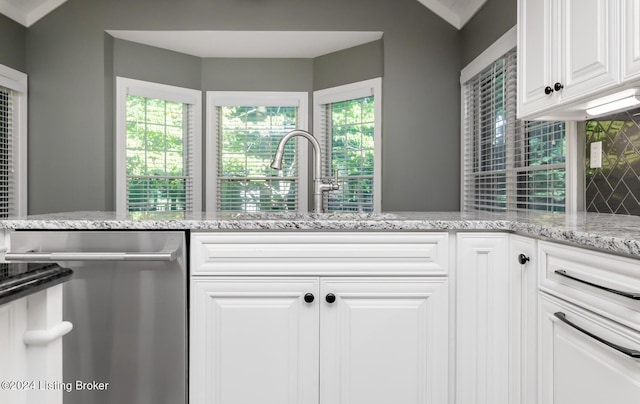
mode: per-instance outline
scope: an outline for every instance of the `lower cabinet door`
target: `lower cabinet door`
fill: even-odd
[[[191,281],[190,351],[190,404],[316,404],[318,399],[318,326],[319,306],[317,278],[232,278],[214,277]]]
[[[632,403],[638,402],[640,395],[640,359],[635,359],[629,356],[631,351],[640,352],[640,334],[597,315],[547,295],[540,294],[540,378],[541,394],[538,401],[542,404],[573,404]],[[607,345],[607,343],[615,344],[619,349]],[[631,350],[625,354],[620,349]]]
[[[442,404],[448,402],[448,284],[446,278],[322,278],[320,289],[321,300],[320,331],[320,404]]]

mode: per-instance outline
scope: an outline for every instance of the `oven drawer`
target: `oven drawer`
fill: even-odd
[[[640,260],[603,253],[580,248],[562,245],[541,241],[539,245],[539,283],[540,289],[622,323],[630,327],[640,330]]]

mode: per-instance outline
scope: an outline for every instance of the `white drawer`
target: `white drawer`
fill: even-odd
[[[295,233],[291,232],[276,233],[270,232],[237,232],[221,233],[191,233],[191,260],[192,275],[235,275],[239,274],[256,275],[262,274],[279,275],[304,274],[313,275],[377,275],[381,274],[396,275],[446,275],[448,270],[448,233],[403,233],[381,232],[376,233],[332,232]]]
[[[540,241],[539,246],[539,283],[540,289],[622,323],[640,331],[640,260],[612,255],[584,249]]]

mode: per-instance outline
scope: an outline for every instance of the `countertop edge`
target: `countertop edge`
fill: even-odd
[[[14,301],[67,281],[73,276],[73,270],[66,268],[58,267],[44,270],[41,274],[36,274],[28,272],[16,277],[5,280],[10,281],[11,285],[5,288],[2,282],[0,282],[0,305]],[[20,278],[25,278],[22,282]]]
[[[485,214],[471,215],[459,212],[413,212],[399,213],[397,218],[370,220],[349,220],[331,217],[322,219],[304,218],[262,218],[238,219],[201,216],[183,219],[165,219],[161,218],[127,219],[108,212],[76,212],[0,220],[0,229],[9,230],[82,230],[91,231],[116,230],[161,231],[165,230],[218,231],[492,231],[504,231],[616,254],[640,258],[640,218],[615,215],[601,215],[587,214],[574,216],[549,214],[524,216]]]

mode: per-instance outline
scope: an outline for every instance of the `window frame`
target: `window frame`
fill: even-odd
[[[28,76],[24,73],[4,65],[0,64],[0,85],[13,91],[14,93],[14,114],[13,121],[16,125],[13,129],[14,133],[14,148],[15,184],[16,189],[14,189],[15,212],[9,214],[13,216],[23,216],[27,215],[28,205],[27,183],[28,177],[27,151],[28,131]]]
[[[121,77],[117,76],[116,81],[116,132],[115,141],[116,177],[115,181],[116,185],[115,204],[117,213],[127,213],[127,191],[126,170],[127,166],[126,153],[126,98],[128,94],[145,97],[161,99],[169,101],[191,104],[193,109],[193,130],[191,142],[193,146],[192,159],[190,163],[192,170],[192,209],[188,212],[197,212],[202,210],[202,169],[201,165],[202,123],[202,91],[157,83]]]
[[[322,126],[322,122],[323,106],[333,103],[346,101],[370,96],[374,96],[374,163],[373,186],[373,212],[380,213],[382,208],[382,155],[381,151],[382,147],[382,77],[375,78],[315,91],[313,97],[313,110],[314,134],[319,137],[322,136],[321,144],[327,145],[331,145],[331,139],[327,139],[328,133],[323,133]],[[328,150],[323,150],[325,160],[330,161],[331,157],[328,153]],[[333,175],[332,173],[322,173],[328,177]],[[324,161],[322,166],[325,167]]]
[[[461,70],[460,79],[460,163],[461,180],[460,185],[460,211],[464,210],[465,202],[465,118],[465,84],[470,80],[505,54],[517,46],[517,26],[514,26],[465,67]],[[577,130],[577,121],[565,121],[566,144],[565,177],[565,213],[575,213],[578,208],[578,163]],[[516,170],[512,173],[506,173],[516,175]]]
[[[206,91],[206,102],[205,171],[205,209],[211,212],[219,210],[217,206],[217,194],[218,138],[216,111],[217,107],[226,106],[269,106],[298,107],[298,129],[307,131],[309,126],[309,92],[255,91]],[[309,175],[308,160],[308,142],[296,138],[298,154],[298,199],[297,203],[299,212],[308,212]]]

